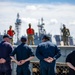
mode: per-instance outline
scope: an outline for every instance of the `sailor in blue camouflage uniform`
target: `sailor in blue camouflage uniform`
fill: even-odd
[[[4,36],[3,34],[3,40],[0,44],[0,75],[11,75],[11,62],[10,59],[11,61],[10,56],[11,51],[12,53],[13,48],[11,44],[10,45],[10,41],[11,37],[9,35],[5,34]]]
[[[39,44],[36,50],[36,55],[37,57],[40,61],[40,74],[43,75],[55,75],[55,70],[54,70],[56,59],[57,59],[61,56],[60,49],[57,48],[57,46],[50,42],[50,37],[48,35],[44,35],[42,39],[43,42]]]
[[[15,61],[17,63],[17,75],[32,75],[30,74],[30,70],[29,70],[29,63],[30,63],[30,60],[34,58],[34,54],[33,55],[32,48],[29,47],[26,43],[27,39],[25,36],[23,36],[21,37],[21,41],[22,43],[19,46],[14,49],[14,51],[10,55],[13,61]],[[14,57],[13,57],[16,54],[16,59],[14,59]],[[17,60],[16,60],[17,59]]]

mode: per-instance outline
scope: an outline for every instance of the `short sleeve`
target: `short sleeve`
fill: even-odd
[[[72,53],[70,53],[66,58],[66,62],[71,62]]]

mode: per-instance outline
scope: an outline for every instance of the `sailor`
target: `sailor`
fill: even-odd
[[[11,67],[10,62],[11,64],[10,59],[10,53],[12,52],[13,48],[11,44],[10,45],[10,41],[11,37],[9,35],[5,34],[4,36],[3,34],[3,40],[0,44],[0,75],[11,75]]]
[[[36,55],[37,57],[40,61],[40,71],[41,75],[55,75],[55,73],[54,69],[56,60],[57,59],[61,56],[60,49],[57,48],[57,46],[50,42],[50,37],[48,35],[44,35],[42,39],[42,43],[37,46],[36,51]]]
[[[7,34],[11,36],[12,37],[11,42],[12,45],[13,43],[13,37],[15,33],[15,32],[16,31],[12,30],[12,26],[10,24],[9,29],[7,32]]]
[[[29,23],[29,27],[26,31],[28,38],[28,45],[32,44],[33,46],[34,44],[34,30],[35,29],[31,28],[31,23]]]
[[[63,23],[63,29],[61,29],[62,34],[63,32],[63,37],[62,35],[64,45],[69,45],[68,40],[69,35],[70,37],[70,32],[68,28],[66,28],[66,27]]]
[[[32,48],[31,48],[26,44],[27,40],[28,39],[24,36],[22,36],[21,39],[21,44],[17,47],[16,47],[12,53],[10,55],[13,61],[15,61],[15,62],[17,65],[17,75],[32,75],[30,73],[29,66],[30,60],[34,58],[34,55],[32,51]],[[15,60],[13,56],[15,55],[16,53],[17,61],[16,58]]]

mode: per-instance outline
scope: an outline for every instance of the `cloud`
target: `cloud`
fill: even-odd
[[[61,23],[62,23],[66,24],[68,28],[69,28],[71,29],[71,33],[74,32],[74,27],[71,27],[70,23],[71,24],[75,24],[75,12],[74,8],[75,10],[75,5],[65,4],[30,4],[20,3],[16,3],[12,2],[14,3],[8,2],[0,2],[0,26],[1,24],[0,29],[3,34],[3,31],[8,29],[9,27],[9,25],[13,25],[14,30],[15,28],[15,22],[17,17],[17,13],[21,14],[20,15],[20,19],[21,18],[23,23],[22,24],[21,26],[22,30],[21,29],[22,34],[21,35],[25,33],[26,34],[25,30],[28,28],[28,23],[29,23],[31,22],[33,27],[35,30],[36,33],[38,30],[37,26],[38,24],[38,20],[42,17],[44,18],[45,28],[48,33],[56,34],[60,34],[60,29]],[[68,26],[69,24],[69,27]],[[74,37],[74,34],[73,35]]]
[[[36,23],[38,21],[34,18],[21,18],[22,21],[26,23]]]
[[[58,23],[59,22],[55,19],[51,19],[50,21],[50,25],[54,25]]]
[[[26,9],[29,10],[36,10],[37,9],[36,6],[33,5],[30,5],[26,6]]]
[[[75,20],[69,23],[71,25],[75,25]]]

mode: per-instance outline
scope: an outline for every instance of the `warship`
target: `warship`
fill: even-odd
[[[53,35],[48,33],[48,35],[46,32],[46,31],[44,27],[45,24],[43,18],[41,18],[41,21],[40,19],[37,26],[38,28],[38,32],[34,34],[34,41],[35,45],[39,45],[37,44],[41,43],[42,36],[45,34],[46,34],[49,36],[50,37],[50,41],[53,42],[52,37],[54,37],[55,43],[57,45],[61,45],[62,39],[62,35],[60,34],[61,35],[57,35],[51,36]],[[22,22],[20,18],[19,14],[18,12],[16,22],[15,22],[16,36],[17,40],[17,44],[19,44],[19,40],[21,29],[20,30],[21,24]],[[68,40],[69,44],[70,45],[74,45],[73,37],[71,35],[69,38],[69,42]]]
[[[53,42],[52,37],[54,38],[56,46],[57,45],[61,45],[61,43],[63,40],[62,39],[62,35],[60,34],[61,35],[57,35],[57,34],[53,36],[54,35],[47,33],[49,34],[46,33],[46,29],[44,27],[45,24],[43,18],[41,18],[38,23],[37,25],[38,29],[38,32],[34,34],[34,41],[35,45],[37,45],[42,42],[41,40],[43,35],[46,34],[51,38],[50,39],[50,41]],[[21,21],[19,13],[17,13],[17,16],[15,24],[15,31],[16,35],[15,33],[15,39],[17,39],[17,42],[13,44],[18,45],[20,42],[20,36],[21,32],[20,34],[21,30],[21,27],[22,21]],[[69,45],[74,45],[74,40],[72,36],[70,36],[68,41],[69,43]],[[2,40],[2,36],[4,35],[0,35],[0,43]],[[4,32],[5,35],[7,33],[5,29]]]

